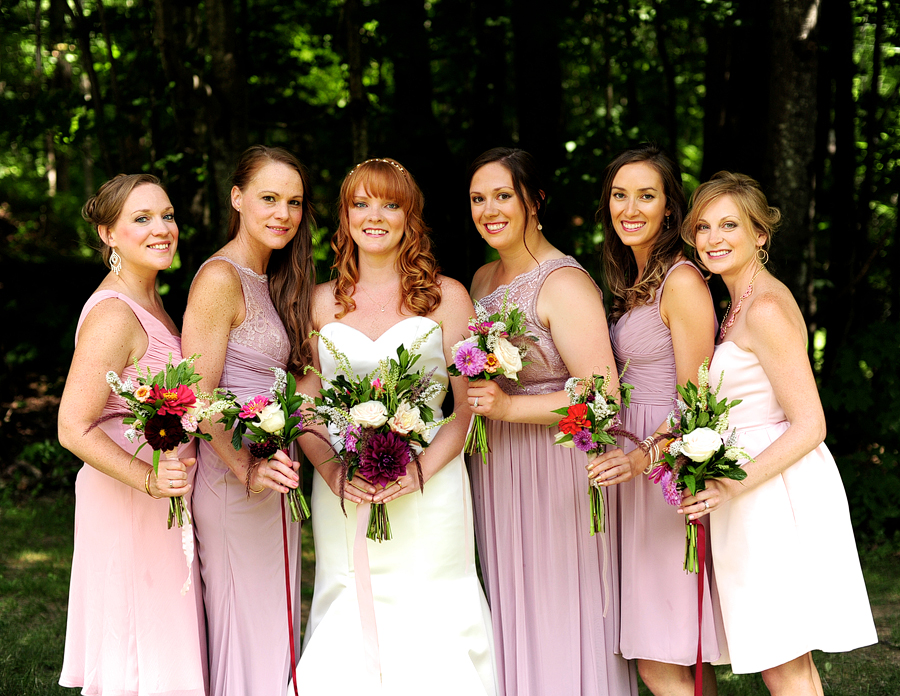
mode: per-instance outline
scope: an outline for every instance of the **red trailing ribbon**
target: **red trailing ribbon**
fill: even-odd
[[[697,526],[698,562],[698,646],[694,680],[694,692],[695,696],[702,696],[703,691],[702,632],[702,612],[704,589],[706,545],[705,540],[705,527],[700,521],[695,519],[689,523]]]
[[[287,534],[286,515],[284,507],[285,499],[284,495],[278,494],[280,499],[283,537],[284,562],[288,626],[289,642],[291,665],[290,669],[293,687],[295,696],[299,696],[297,682],[296,671],[295,643],[293,626],[289,557],[287,539]]]

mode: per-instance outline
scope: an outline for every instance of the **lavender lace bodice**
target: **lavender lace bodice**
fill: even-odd
[[[286,364],[290,354],[290,345],[287,333],[270,297],[267,276],[258,274],[251,270],[243,267],[225,256],[215,256],[206,261],[221,260],[226,261],[238,270],[245,302],[245,320],[229,333],[229,342],[250,348],[270,357],[279,364]]]
[[[551,273],[561,268],[572,267],[588,273],[574,258],[568,256],[544,262],[532,270],[517,276],[510,284],[500,286],[478,302],[490,313],[498,312],[508,291],[508,301],[514,303],[524,312],[528,332],[537,338],[537,342],[525,340],[528,352],[523,361],[530,362],[519,374],[520,385],[501,376],[495,378],[502,391],[512,395],[533,395],[551,393],[562,390],[570,374],[554,344],[549,327],[544,326],[537,314],[536,305],[542,285]]]

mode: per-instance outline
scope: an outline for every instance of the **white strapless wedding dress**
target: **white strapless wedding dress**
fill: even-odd
[[[317,472],[313,475],[312,518],[316,558],[315,587],[302,655],[296,671],[300,694],[327,696],[377,694],[396,696],[478,696],[496,693],[490,613],[476,573],[472,508],[468,476],[461,452],[427,482],[423,492],[405,495],[387,504],[393,539],[382,543],[365,540],[370,570],[381,678],[366,657],[366,644],[371,645],[372,631],[362,627],[353,552],[358,532],[357,505],[346,502],[346,518],[335,495]],[[337,322],[326,324],[320,332],[345,354],[359,376],[372,372],[383,357],[395,356],[400,343],[409,348],[415,339],[435,327],[435,322],[422,316],[400,320],[374,342],[356,329]],[[440,327],[428,337],[414,370],[435,370],[434,378],[448,383]],[[335,376],[335,361],[321,342],[319,349],[322,373],[327,377]],[[434,401],[435,419],[441,419],[440,396]],[[358,512],[368,518],[367,507]]]

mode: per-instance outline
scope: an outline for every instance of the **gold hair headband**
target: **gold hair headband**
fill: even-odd
[[[405,174],[406,170],[397,162],[391,159],[381,158],[372,158],[358,164],[350,171],[351,175],[358,169],[362,166],[368,163],[373,162],[378,162],[387,163],[399,170],[400,172]]]

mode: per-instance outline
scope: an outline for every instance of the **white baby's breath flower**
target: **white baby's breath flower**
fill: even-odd
[[[137,438],[139,434],[134,428],[130,428],[125,431],[124,435],[129,441],[133,443]]]
[[[113,371],[108,371],[106,375],[106,381],[110,388],[117,393],[121,393],[123,385],[117,373]]]
[[[486,309],[478,301],[474,301],[474,306],[478,322],[481,323],[488,321],[490,316]]]
[[[286,387],[286,373],[282,368],[274,367],[270,369],[274,372],[275,380],[269,391],[274,395],[282,394]]]
[[[668,449],[668,453],[675,457],[681,454],[683,443],[679,440],[675,440],[669,445]]]
[[[617,411],[613,409],[613,407],[604,400],[597,398],[594,402],[589,405],[592,411],[598,419],[604,419],[614,415]]]
[[[724,456],[725,458],[736,462],[744,460],[752,460],[752,459],[745,449],[741,447],[730,447],[725,450]]]
[[[575,403],[579,395],[578,388],[582,382],[582,378],[576,377],[570,377],[566,382],[564,388],[571,403]]]

